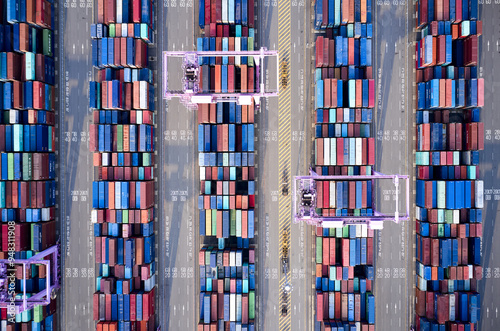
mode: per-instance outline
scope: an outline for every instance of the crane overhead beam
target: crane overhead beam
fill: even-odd
[[[387,175],[376,172],[371,175],[336,175],[320,176],[311,170],[309,176],[298,176],[294,177],[293,198],[293,208],[294,222],[297,223],[303,221],[310,224],[327,228],[338,228],[352,224],[366,224],[372,229],[383,229],[383,221],[393,221],[396,223],[409,220],[409,207],[410,203],[409,180],[409,175]],[[316,181],[372,181],[372,183],[379,179],[392,179],[395,189],[395,210],[393,215],[389,215],[373,209],[375,198],[373,193],[371,204],[373,211],[370,215],[360,215],[325,216],[316,214],[317,201]],[[399,205],[399,197],[400,179],[405,182],[406,210],[405,214],[400,214]]]

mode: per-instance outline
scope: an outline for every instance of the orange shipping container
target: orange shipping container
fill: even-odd
[[[247,84],[248,80],[247,73],[247,65],[241,65],[241,93],[247,93]]]

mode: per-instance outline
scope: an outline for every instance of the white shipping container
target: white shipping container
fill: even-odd
[[[356,238],[361,238],[362,232],[361,225],[356,225]]]
[[[20,121],[20,114],[19,110],[14,109],[10,109],[9,112],[9,123],[12,124],[18,124]]]
[[[337,165],[337,162],[336,157],[337,155],[336,140],[337,142],[336,138],[331,138],[330,141],[330,164],[334,166]]]
[[[93,210],[95,209],[91,210],[91,222],[93,223],[97,223],[98,219],[97,221],[97,210]]]
[[[475,208],[481,209],[479,208],[484,208],[484,194],[483,196],[484,190],[484,184],[482,180],[475,182]]]
[[[459,224],[460,222],[460,210],[453,210],[453,224]]]
[[[229,260],[230,264],[228,264],[232,267],[235,267],[236,265],[236,253],[235,251],[231,251],[229,255],[230,261]]]
[[[136,120],[137,124],[143,124],[143,112],[141,111],[137,111],[136,114]]]
[[[101,153],[101,165],[104,166],[109,166],[110,158],[110,153]]]
[[[343,111],[343,118],[344,116],[343,122],[347,123],[348,122],[349,122],[350,113],[350,109],[348,108],[344,108]]]
[[[236,253],[236,267],[241,267],[242,265],[242,251],[240,250],[239,249]]]
[[[241,322],[242,316],[242,296],[241,294],[237,294],[236,299],[236,320],[237,322]]]
[[[222,0],[222,22],[224,23],[228,23],[228,0]]]
[[[205,167],[201,167],[199,168],[200,170],[200,180],[205,180]]]
[[[115,185],[115,209],[120,209],[121,207],[121,182],[110,182],[109,185]]]
[[[460,152],[458,151],[454,151],[453,154],[453,165],[460,165]]]
[[[329,183],[330,189],[329,206],[329,208],[336,208],[336,182],[334,181],[330,181]]]
[[[342,135],[342,131],[341,133],[342,128],[342,124],[338,123],[336,123],[335,126],[335,136],[336,138],[340,138]]]
[[[355,138],[356,142],[356,165],[362,165],[362,138]]]
[[[124,24],[120,27],[122,28],[121,36],[124,37],[134,37],[132,36],[128,36],[128,25],[130,24]]]
[[[223,195],[228,196],[229,194],[229,181],[224,181],[223,184]]]
[[[437,181],[437,208],[442,209],[446,208],[446,185],[445,181]]]
[[[240,37],[236,37],[234,38],[235,42],[235,51],[241,51],[241,39]],[[235,65],[239,66],[241,63],[241,61],[240,56],[235,56]]]
[[[241,221],[242,217],[242,211],[240,210],[236,210],[236,235],[237,237],[241,237],[242,231],[242,225]]]
[[[42,221],[49,221],[50,219],[50,208],[42,208],[42,215],[41,217]]]
[[[348,138],[349,142],[349,165],[355,165],[356,157],[356,142],[355,138]]]
[[[455,321],[455,296],[454,294],[450,294],[449,297],[449,317],[450,321]]]
[[[147,109],[148,103],[148,83],[145,81],[141,81],[139,82],[140,90],[140,109]]]
[[[232,322],[236,322],[236,294],[232,293],[230,295],[230,321]]]
[[[362,238],[367,238],[368,236],[368,226],[365,224],[363,224],[361,225],[362,229]]]
[[[330,140],[332,139],[328,138],[324,138],[324,145],[323,143],[324,151],[323,153],[324,159],[323,165],[330,165]]]
[[[122,20],[123,14],[122,16],[123,11],[122,2],[123,4],[122,0],[116,0],[116,23],[121,24],[119,23],[123,23]]]

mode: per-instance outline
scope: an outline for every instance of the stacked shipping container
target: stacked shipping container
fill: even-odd
[[[200,250],[200,315],[198,330],[254,330],[255,306],[255,282],[254,249],[249,246],[249,242],[254,238],[255,216],[255,180],[254,139],[255,135],[254,118],[254,105],[238,105],[234,102],[198,104],[198,143],[200,178],[200,193],[198,202],[199,214],[200,236],[209,236],[218,238],[219,250],[208,247]],[[245,51],[254,49],[254,0],[200,0],[199,5],[199,25],[204,31],[204,37],[198,38],[197,45],[199,51]],[[258,69],[251,56],[205,56],[200,58],[200,93],[253,93],[258,91]],[[236,247],[223,249],[228,244]]]
[[[477,19],[477,0],[452,0],[436,1],[420,0],[416,3],[418,34],[416,50],[417,86],[417,131],[416,160],[417,168],[416,197],[416,312],[415,322],[417,330],[439,329],[448,330],[473,330],[477,328],[480,312],[480,298],[477,292],[477,282],[482,278],[481,255],[483,191],[483,182],[478,180],[479,150],[484,149],[484,127],[480,120],[480,109],[483,105],[484,83],[478,76],[477,64],[478,56],[478,40],[483,26]]]
[[[315,2],[315,28],[326,32],[316,38],[315,74],[316,88],[315,99],[316,123],[314,147],[316,171],[317,175],[370,175],[375,161],[375,143],[372,133],[372,114],[375,101],[375,88],[372,69],[372,0],[320,0]],[[372,292],[373,280],[373,230],[368,230],[366,225],[350,225],[337,229],[316,229],[316,320],[321,322],[321,330],[328,330],[355,326],[357,330],[374,330],[375,302]],[[360,180],[335,181],[318,179],[315,183],[316,189],[316,211],[319,216],[328,217],[372,215],[372,181]]]
[[[13,259],[26,259],[56,244],[55,207],[56,203],[55,144],[55,87],[53,45],[54,7],[53,1],[41,0],[29,0],[22,2],[14,0],[4,1],[0,30],[2,40],[0,47],[0,216],[2,221],[0,237],[0,259],[10,259],[8,252],[14,249]],[[0,309],[0,326],[2,330],[26,329],[41,330],[57,330],[56,302],[52,301],[48,306],[38,306],[14,316],[15,323],[10,323],[13,317],[7,314],[7,309]],[[15,265],[15,298],[21,300],[24,289],[29,297],[47,288],[47,271],[45,265],[32,265],[26,269],[26,284],[22,283],[24,269],[22,265]]]
[[[93,109],[93,122],[90,126],[90,150],[94,152],[93,161],[94,169],[92,221],[94,225],[95,247],[97,268],[96,289],[93,299],[93,315],[97,330],[155,330],[155,304],[156,280],[154,218],[154,127],[155,121],[153,73],[148,67],[147,48],[152,41],[154,6],[151,0],[116,1],[98,0],[97,23],[91,26],[93,65],[98,69],[89,85],[89,108]]]
[[[235,327],[237,322],[245,326],[251,321],[255,319],[255,254],[253,249],[223,250],[219,250],[209,247],[201,249],[199,253],[200,277],[200,319],[204,324],[217,323],[225,328]]]

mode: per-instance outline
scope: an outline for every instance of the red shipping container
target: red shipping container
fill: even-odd
[[[323,66],[323,53],[324,49],[323,44],[324,40],[323,36],[319,36],[316,40],[316,52],[315,56],[316,60],[316,67],[318,68]]]
[[[321,292],[317,292],[316,299],[316,320],[318,321],[322,321],[323,319],[323,296]]]

